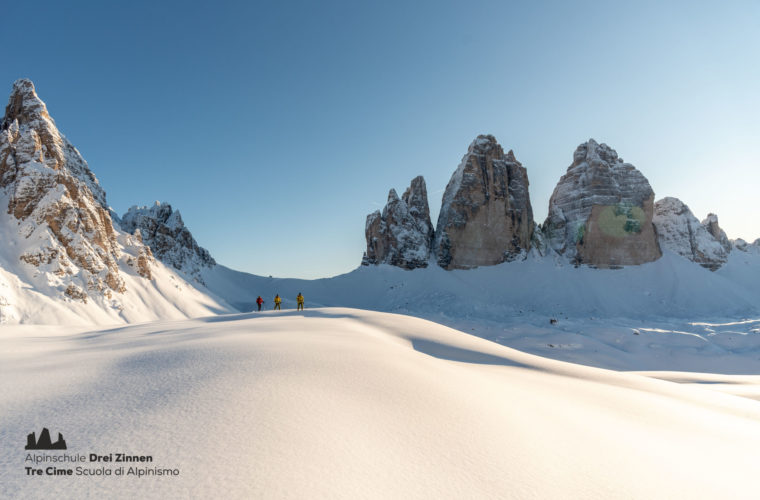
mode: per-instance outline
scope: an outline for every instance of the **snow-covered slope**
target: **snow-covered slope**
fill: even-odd
[[[504,320],[514,316],[529,315],[611,318],[667,318],[742,317],[760,313],[760,288],[753,279],[760,276],[760,256],[746,252],[739,254],[718,272],[713,273],[667,250],[662,259],[648,264],[613,270],[576,267],[553,257],[535,258],[478,269],[447,271],[436,267],[407,271],[390,266],[362,267],[349,273],[331,278],[312,280],[268,278],[235,271],[220,265],[203,271],[203,276],[209,289],[243,311],[252,309],[257,294],[269,301],[277,293],[284,297],[286,307],[293,305],[297,292],[303,292],[309,305],[344,306],[393,312],[440,313],[457,317],[477,316],[492,320]],[[736,281],[739,274],[747,277]]]
[[[0,285],[0,324],[28,323],[33,324],[84,325],[150,321],[157,319],[177,319],[229,312],[234,310],[222,300],[196,288],[186,281],[182,275],[150,257],[144,264],[150,275],[150,280],[141,275],[137,264],[141,256],[135,252],[135,248],[145,248],[132,240],[132,236],[115,230],[114,248],[118,250],[119,256],[116,264],[124,291],[107,296],[96,294],[87,295],[78,300],[65,295],[66,281],[56,274],[51,263],[32,267],[17,257],[38,243],[33,234],[29,239],[20,237],[17,225],[7,218],[0,216]]]
[[[760,407],[757,377],[727,377],[658,373],[647,376],[589,368],[535,357],[420,319],[345,309],[239,315],[141,325],[75,334],[16,325],[0,337],[0,415],[4,444],[0,451],[0,495],[4,498],[342,498],[759,498],[756,468],[760,458]],[[126,453],[153,456],[153,463],[83,463],[84,469],[127,467],[178,469],[178,476],[27,477],[24,468],[26,434],[45,428],[64,434],[70,454]],[[725,394],[726,389],[748,397]]]
[[[413,315],[429,319],[527,352],[588,365],[631,370],[711,370],[724,373],[760,373],[760,321],[740,321],[760,318],[760,254],[734,251],[726,265],[715,273],[667,250],[661,259],[651,263],[614,270],[574,267],[561,258],[544,257],[469,270],[446,271],[436,266],[409,271],[386,265],[365,267],[330,279],[305,280],[258,277],[219,266],[204,271],[204,280],[210,289],[241,310],[250,311],[258,294],[266,300],[265,309],[270,309],[275,293],[284,297],[284,308],[294,308],[296,294],[304,293],[307,307],[343,306]]]

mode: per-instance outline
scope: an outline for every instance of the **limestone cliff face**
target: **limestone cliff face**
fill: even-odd
[[[404,193],[400,199],[395,190],[391,189],[387,203],[382,212],[376,211],[367,217],[365,232],[367,250],[362,261],[362,265],[388,264],[409,269],[427,267],[433,235],[425,181],[419,176],[412,180],[410,187]]]
[[[530,247],[534,225],[532,209],[529,196],[527,171],[516,159],[512,151],[505,153],[492,135],[480,135],[473,141],[446,188],[435,232],[433,248],[438,264],[445,269],[463,269],[497,264],[514,259],[526,253]]]
[[[175,211],[168,203],[155,202],[152,207],[141,207],[133,206],[122,217],[119,222],[122,229],[139,237],[142,242],[149,246],[156,258],[178,270],[183,271],[202,284],[201,273],[202,268],[213,267],[216,263],[207,250],[199,246],[184,223],[179,211]]]
[[[127,259],[142,252],[138,243],[133,249],[125,240],[124,246],[118,242],[106,201],[105,193],[79,152],[58,130],[45,105],[39,98],[31,81],[23,79],[15,82],[0,127],[0,197],[9,217],[17,221],[19,236],[23,241],[18,259],[35,269],[37,273],[48,273],[50,283],[60,289],[67,298],[85,301],[91,295],[111,297],[112,292],[123,293],[125,285],[118,266],[119,258]],[[149,267],[149,256],[143,255],[143,265]]]
[[[704,267],[714,271],[721,267],[727,261],[728,253],[723,244],[710,233],[706,224],[700,223],[687,206],[677,198],[667,197],[656,202],[655,207],[654,223],[657,229],[659,241],[662,247],[670,250]]]
[[[654,193],[646,178],[631,164],[623,162],[616,152],[605,144],[598,144],[592,139],[576,148],[571,165],[556,187],[550,199],[548,216],[542,228],[552,249],[576,262],[597,267],[610,267],[641,264],[659,259],[661,254],[652,220],[654,212]]]

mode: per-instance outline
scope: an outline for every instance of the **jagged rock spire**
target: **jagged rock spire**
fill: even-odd
[[[433,235],[425,181],[421,175],[412,180],[411,184],[400,199],[394,188],[389,191],[387,203],[382,212],[376,211],[367,217],[365,232],[367,250],[362,262],[364,265],[379,264],[388,264],[409,269],[424,267],[428,265],[430,247]]]

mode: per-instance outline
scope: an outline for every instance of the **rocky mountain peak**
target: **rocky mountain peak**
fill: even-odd
[[[214,266],[216,263],[207,250],[199,246],[189,230],[185,225],[178,210],[173,210],[170,204],[156,201],[152,206],[133,206],[121,217],[120,224],[121,228],[139,238],[150,247],[154,256],[163,262],[189,275],[202,284],[201,269]]]
[[[737,239],[731,240],[732,249],[738,250],[742,252],[760,254],[760,238],[756,239],[753,243],[749,243],[743,239],[739,238]]]
[[[661,255],[652,223],[654,208],[654,193],[648,181],[633,165],[623,162],[614,149],[591,139],[577,147],[573,155],[573,162],[559,181],[550,199],[549,213],[543,227],[552,248],[576,262],[598,267],[609,267],[640,264],[658,259]]]
[[[600,167],[607,166],[612,166],[618,163],[623,163],[622,158],[619,158],[617,152],[606,144],[599,144],[591,137],[587,142],[580,144],[576,149],[573,155],[573,164],[570,168],[586,163],[592,166],[596,166]]]
[[[529,248],[534,225],[532,209],[529,196],[527,171],[516,159],[513,152],[506,154],[492,135],[479,135],[470,145],[459,166],[452,175],[444,193],[435,234],[434,249],[439,265],[447,269],[476,267],[496,264],[515,259],[526,253]]]
[[[657,229],[659,241],[662,247],[670,250],[704,267],[714,271],[721,267],[727,260],[728,252],[721,244],[708,230],[704,223],[700,224],[687,205],[677,198],[667,197],[656,202],[653,221]]]
[[[106,202],[105,193],[79,152],[58,130],[43,101],[38,97],[31,81],[24,79],[15,82],[0,127],[0,198],[7,208],[7,214],[16,220],[22,251],[16,258],[48,277],[47,284],[60,290],[68,298],[86,301],[87,297],[100,296],[111,297],[111,292],[123,293],[126,288],[118,266],[123,250],[136,256],[144,254],[139,247],[131,248],[131,243],[119,244]]]
[[[405,190],[403,196],[399,198],[394,188],[390,190],[387,203],[382,212],[376,211],[368,215],[365,228],[367,247],[362,263],[363,265],[388,264],[409,269],[427,267],[433,233],[425,181],[421,175],[412,180],[410,187]]]
[[[468,148],[468,153],[473,154],[492,154],[499,157],[503,157],[504,155],[503,149],[494,136],[490,134],[480,134],[473,140]]]
[[[37,96],[33,81],[26,79],[20,79],[14,82],[1,128],[4,129],[8,128],[13,121],[18,121],[19,125],[24,125],[39,120],[51,120],[44,102]]]
[[[38,97],[33,83],[27,79],[19,79],[14,84],[0,129],[7,143],[14,145],[17,153],[22,155],[20,163],[33,161],[55,171],[62,171],[85,185],[96,202],[104,209],[108,209],[105,193],[79,152],[59,131],[44,102]],[[5,160],[0,166],[4,170],[4,174],[0,179],[0,186],[5,186],[15,180],[17,171]],[[14,207],[14,213],[18,216],[25,214],[27,205],[22,198]]]
[[[412,215],[418,220],[426,222],[431,238],[433,230],[430,221],[430,213],[425,180],[422,176],[417,176],[412,180],[410,185],[405,191],[402,197]]]

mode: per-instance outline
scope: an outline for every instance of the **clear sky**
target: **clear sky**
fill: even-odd
[[[8,94],[15,78],[31,77],[60,129],[82,153],[106,190],[109,203],[121,215],[131,206],[163,200],[180,210],[195,238],[223,265],[262,275],[314,278],[348,272],[359,264],[364,248],[365,215],[383,206],[390,187],[402,192],[415,175],[425,175],[435,223],[443,190],[471,141],[480,133],[491,133],[527,167],[536,221],[545,219],[550,193],[571,162],[575,147],[591,137],[612,147],[647,176],[658,198],[675,195],[688,204],[699,219],[715,211],[730,238],[760,238],[760,1],[553,2],[399,1],[82,2],[70,1],[3,2],[0,29],[3,41],[0,86]]]

